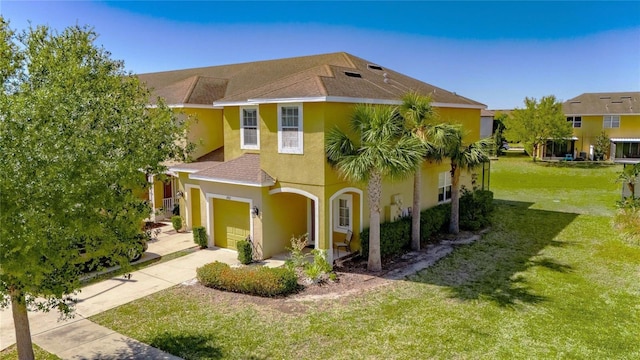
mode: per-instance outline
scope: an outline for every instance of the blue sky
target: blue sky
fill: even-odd
[[[409,2],[360,1],[352,2],[271,2],[265,1],[243,2],[186,2],[152,1],[123,2],[55,1],[46,2],[1,0],[0,13],[9,20],[13,29],[26,29],[30,20],[33,25],[47,24],[57,30],[75,24],[92,26],[100,36],[97,42],[112,53],[113,58],[124,60],[127,70],[139,73],[344,51],[486,104],[491,109],[521,107],[525,96],[539,98],[552,93],[563,101],[586,92],[640,91],[640,1],[605,2],[587,1],[553,2],[414,1]]]

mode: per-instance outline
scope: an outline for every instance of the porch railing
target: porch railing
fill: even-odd
[[[163,201],[163,208],[162,206],[165,215],[171,214],[173,210],[174,204],[174,199],[172,198],[164,198]]]

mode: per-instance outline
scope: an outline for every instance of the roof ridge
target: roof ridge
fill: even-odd
[[[357,67],[353,61],[354,60],[350,57],[354,56],[348,53],[343,51],[344,52],[340,52],[340,53],[347,61],[351,66],[352,68],[357,69]]]
[[[188,90],[185,95],[182,101],[183,104],[186,104],[191,96],[195,88],[198,81],[201,76],[199,75],[193,75],[195,76],[191,76],[194,78],[191,83]]]

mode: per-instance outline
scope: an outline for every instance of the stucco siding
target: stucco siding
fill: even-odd
[[[461,124],[463,126],[465,133],[463,140],[467,143],[471,143],[480,139],[480,128],[481,124],[480,119],[480,109],[449,108],[437,108],[437,112],[439,115],[438,121],[444,122]]]
[[[180,110],[183,115],[188,117],[188,138],[195,146],[194,152],[190,155],[194,160],[199,157],[223,146],[224,140],[222,118],[222,109],[184,108]]]
[[[265,225],[263,229],[263,248],[264,256],[267,258],[279,253],[285,252],[286,248],[290,247],[290,240],[292,236],[300,236],[308,232],[307,227],[307,218],[308,214],[307,203],[307,198],[301,195],[292,193],[278,193],[271,195],[265,195],[264,204],[264,209],[262,218]]]

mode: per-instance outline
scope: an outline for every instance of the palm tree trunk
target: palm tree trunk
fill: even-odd
[[[381,261],[380,240],[380,203],[382,187],[382,178],[380,173],[376,171],[372,171],[369,178],[367,191],[369,200],[370,216],[369,245],[368,271],[382,271]]]
[[[459,186],[460,168],[452,164],[451,169],[452,174],[451,185],[451,216],[449,230],[451,234],[459,234]]]
[[[12,312],[14,323],[18,356],[19,360],[34,360],[34,355],[30,329],[29,322],[24,293],[15,289],[11,289],[10,292],[12,308]]]
[[[415,251],[419,251],[421,246],[420,241],[420,220],[421,215],[420,211],[421,207],[421,165],[414,174],[413,202],[411,216],[412,216],[411,239],[411,248]]]

